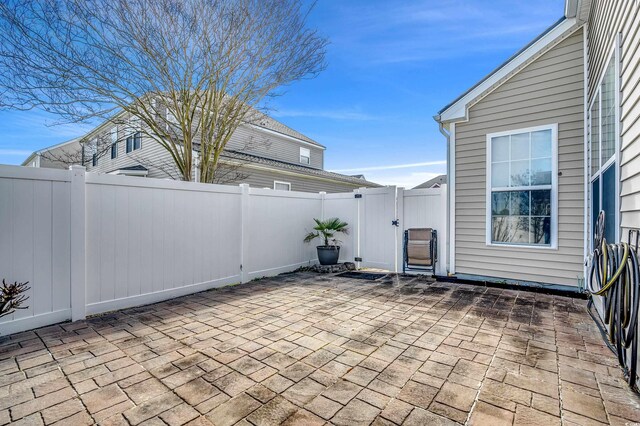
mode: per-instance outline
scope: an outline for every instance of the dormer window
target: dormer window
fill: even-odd
[[[305,164],[310,164],[310,150],[307,148],[300,147],[300,163]]]

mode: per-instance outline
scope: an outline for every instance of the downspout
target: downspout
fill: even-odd
[[[446,219],[447,225],[447,231],[451,230],[451,218],[452,214],[451,209],[451,198],[453,191],[450,184],[451,183],[450,138],[450,134],[445,129],[441,119],[440,114],[433,117],[438,124],[439,132],[446,138],[447,146],[447,184],[448,188],[447,205],[447,215]],[[447,260],[446,264],[447,270],[449,274],[453,273],[450,268],[450,247],[451,241],[450,235],[447,235],[447,247],[445,248],[447,255]]]

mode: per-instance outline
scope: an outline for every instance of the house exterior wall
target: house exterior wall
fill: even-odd
[[[588,70],[588,98],[591,102],[615,42],[615,38],[620,34],[620,167],[620,222],[622,229],[621,237],[626,238],[626,229],[640,227],[640,59],[640,2],[633,0],[593,0],[587,28]]]
[[[227,145],[227,149],[240,151],[250,153],[256,155],[296,164],[300,164],[300,147],[306,148],[310,150],[310,166],[318,169],[322,169],[324,165],[324,150],[316,145],[295,141],[285,136],[281,136],[275,133],[264,131],[248,125],[244,125],[239,127],[233,135]]]
[[[584,81],[583,30],[580,28],[516,74],[469,109],[469,121],[455,123],[455,234],[455,273],[524,281],[576,286],[578,277],[583,277],[584,175]],[[558,249],[487,246],[486,241],[486,168],[486,134],[552,124],[558,125],[558,196]]]
[[[111,159],[108,149],[99,159],[97,166],[93,167],[91,163],[91,157],[87,154],[85,164],[89,172],[108,173],[121,168],[137,165],[142,165],[149,170],[148,177],[163,179],[178,179],[179,177],[171,157],[167,151],[151,138],[143,136],[140,149],[126,153],[126,135],[123,129],[118,134],[118,155],[116,159]],[[310,148],[312,167],[322,169],[324,151],[322,149],[312,147],[308,144],[301,144],[284,137],[263,132],[248,126],[242,126],[232,137],[228,144],[228,148],[289,162],[296,164],[299,160],[299,146]],[[264,167],[256,168],[248,164],[237,171],[248,176],[230,184],[248,183],[251,187],[262,188],[273,188],[275,180],[291,183],[291,191],[317,192],[324,191],[329,193],[351,191],[359,187],[370,185],[365,182],[361,185],[308,176],[299,173],[282,171]],[[111,129],[105,129],[104,134],[108,133]]]
[[[151,138],[143,136],[140,149],[126,153],[126,141],[127,135],[124,130],[119,129],[118,136],[118,153],[117,158],[111,160],[110,150],[106,150],[99,158],[96,166],[92,166],[91,155],[85,154],[85,165],[87,171],[99,173],[108,173],[126,167],[141,165],[145,167],[149,170],[148,177],[164,179],[175,179],[180,177],[176,169],[170,154],[160,145]]]
[[[68,169],[70,165],[69,162],[74,159],[78,158],[77,153],[81,148],[80,142],[74,141],[76,142],[62,144],[61,146],[57,146],[32,154],[31,159],[28,163],[23,163],[23,166],[30,167],[50,168],[59,169]]]
[[[371,186],[363,180],[362,184],[352,184],[345,182],[332,181],[325,178],[316,178],[290,172],[282,172],[274,169],[258,168],[249,166],[247,167],[241,167],[240,172],[249,176],[236,183],[246,183],[255,188],[274,188],[274,181],[291,183],[291,191],[314,192],[319,192],[323,191],[329,193],[349,192],[361,187]]]
[[[238,128],[229,141],[226,148],[230,150],[234,150],[292,163],[299,164],[300,154],[300,147],[308,148],[310,152],[310,166],[319,169],[323,169],[324,159],[324,150],[316,145],[297,141],[286,136],[273,132],[264,131],[248,125],[243,125]],[[173,162],[168,152],[151,138],[143,136],[141,148],[126,154],[126,138],[131,131],[123,125],[119,125],[118,142],[118,155],[116,159],[111,159],[109,150],[99,157],[97,167],[91,166],[91,157],[87,155],[85,164],[88,171],[107,173],[120,168],[141,164],[149,170],[149,177],[160,178],[170,178],[176,176],[175,167],[172,167]],[[100,134],[108,134],[113,127],[103,129]]]

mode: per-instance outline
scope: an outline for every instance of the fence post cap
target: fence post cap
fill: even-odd
[[[75,164],[68,167],[70,168],[68,169],[73,170],[81,170],[86,171],[86,167],[81,165],[77,165]]]

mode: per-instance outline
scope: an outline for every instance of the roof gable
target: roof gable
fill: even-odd
[[[443,108],[434,119],[441,123],[464,121],[468,120],[468,111],[471,106],[490,93],[518,72],[576,30],[578,27],[576,18],[567,18],[563,17],[526,46],[452,102]]]

